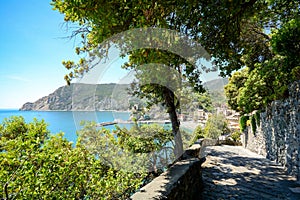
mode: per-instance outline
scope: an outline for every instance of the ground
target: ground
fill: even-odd
[[[294,177],[287,175],[283,168],[275,163],[268,160],[261,156],[239,146],[228,146],[216,146],[206,147],[205,152],[206,156],[206,160],[202,166],[203,168],[203,175],[204,189],[199,195],[197,199],[212,200],[216,200],[227,199],[231,200],[238,199],[251,199],[256,200],[263,199],[280,200],[278,199],[300,200],[300,194],[291,192],[290,188],[299,189],[300,185],[296,181]]]

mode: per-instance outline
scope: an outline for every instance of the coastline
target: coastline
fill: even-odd
[[[126,113],[131,111],[129,109],[128,111],[122,110],[118,111],[120,110],[23,110],[16,108],[18,109],[6,109],[9,110],[22,111],[27,112],[25,111],[34,112],[113,112]],[[5,109],[0,109],[1,110],[7,110]]]

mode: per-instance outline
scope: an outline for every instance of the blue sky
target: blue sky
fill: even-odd
[[[21,107],[23,103],[30,101],[34,101],[41,97],[53,92],[56,88],[65,84],[63,77],[67,70],[65,70],[61,63],[64,59],[76,59],[74,51],[74,41],[61,38],[67,35],[66,31],[63,27],[63,16],[51,9],[50,2],[46,0],[28,0],[24,1],[16,0],[11,0],[7,1],[1,1],[0,5],[0,17],[2,21],[0,28],[0,42],[1,46],[0,55],[0,87],[1,91],[0,108],[17,108]]]
[[[0,2],[0,17],[2,21],[0,28],[0,43],[1,47],[0,54],[0,87],[1,93],[0,104],[0,108],[20,108],[26,102],[32,102],[52,92],[57,88],[66,84],[63,78],[67,71],[60,62],[67,59],[77,60],[78,58],[74,51],[76,45],[79,41],[62,38],[70,34],[66,30],[62,15],[56,11],[53,11],[49,0],[6,0]],[[109,78],[105,80],[109,83]]]
[[[52,10],[49,0],[4,0],[0,2],[0,17],[2,21],[0,28],[0,89],[1,93],[0,104],[0,108],[20,108],[25,102],[33,102],[44,96],[49,94],[59,87],[65,85],[64,76],[68,72],[61,64],[63,60],[78,60],[79,58],[75,53],[75,49],[80,40],[78,40],[64,38],[72,33],[66,30],[66,25],[63,19],[63,15],[56,11]],[[100,83],[106,83],[117,82],[126,80],[127,71],[121,70],[120,65],[125,61],[119,58],[111,60],[111,64],[105,72],[100,78]],[[209,76],[205,74],[206,81]]]

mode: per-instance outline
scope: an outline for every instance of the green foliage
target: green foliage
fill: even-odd
[[[239,123],[241,132],[244,132],[245,128],[246,130],[247,124],[248,119],[249,121],[249,116],[241,116],[240,119]]]
[[[270,35],[270,43],[273,56],[262,62],[257,62],[252,66],[245,69],[243,71],[234,73],[229,83],[226,87],[226,95],[228,99],[228,103],[231,108],[242,113],[250,113],[255,110],[260,110],[275,100],[283,99],[288,96],[288,85],[294,81],[299,79],[299,63],[300,51],[299,47],[300,29],[300,22],[299,17],[296,17],[284,22],[281,27],[273,31]],[[237,76],[242,77],[244,81],[241,84],[233,78]],[[240,75],[244,72],[244,76]]]
[[[205,138],[209,138],[216,139],[220,136],[224,134],[226,134],[230,132],[225,116],[221,114],[214,114],[210,115],[205,125],[204,132],[204,134]]]
[[[212,102],[211,93],[208,93],[207,92],[200,94],[196,94],[197,96],[197,101],[199,105],[199,108],[203,109],[207,112],[212,112],[213,110],[213,106]]]
[[[165,130],[163,127],[156,124],[137,126],[132,126],[130,130],[116,126],[116,130],[112,132],[105,128],[99,129],[95,123],[86,123],[83,129],[78,132],[80,143],[94,155],[104,161],[109,166],[113,168],[119,168],[126,169],[130,171],[141,172],[150,171],[154,171],[156,172],[169,164],[173,159],[173,153],[172,132],[169,130]]]
[[[193,132],[193,138],[191,142],[191,145],[195,143],[197,140],[205,137],[205,134],[203,128],[202,129],[201,125],[198,125]]]
[[[134,0],[130,1],[116,0],[107,2],[92,0],[83,1],[63,0],[53,0],[51,4],[53,8],[63,14],[66,22],[76,22],[80,27],[73,32],[72,36],[80,35],[83,41],[76,50],[76,54],[90,55],[93,61],[107,58],[107,52],[112,44],[104,42],[114,35],[131,29],[148,27],[174,30],[201,44],[214,59],[214,66],[220,69],[222,75],[227,75],[246,66],[249,70],[249,77],[243,86],[229,87],[229,104],[232,108],[245,113],[249,113],[264,106],[273,100],[286,97],[290,74],[299,58],[299,25],[297,16],[299,16],[299,1],[274,0],[262,1],[221,1],[205,0],[191,1],[179,0],[175,2],[165,1],[144,1]],[[139,42],[139,38],[135,37],[124,37],[122,42],[115,41],[122,51],[121,56],[129,55],[129,62],[124,65],[125,68],[133,69],[145,76],[137,77],[139,81],[147,78],[147,68],[143,69],[139,67],[151,63],[160,63],[175,70],[196,90],[202,92],[203,88],[201,84],[200,75],[201,71],[181,57],[171,52],[157,48],[129,49]],[[172,90],[157,84],[149,84],[145,85],[138,85],[136,92],[138,96],[146,96],[151,102],[159,102],[165,105],[173,125],[173,135],[180,135],[176,110],[179,106],[179,100]],[[71,71],[65,78],[68,83],[75,77],[82,75],[90,70],[90,60],[82,59],[77,63],[70,61],[63,61],[64,66]],[[155,36],[146,42],[160,43]],[[175,144],[179,149],[183,142],[179,140]],[[267,29],[272,31],[272,34],[266,34]],[[157,71],[157,78],[163,79]]]
[[[257,126],[260,126],[260,113],[258,110],[254,115],[254,117],[256,121]]]
[[[239,142],[240,140],[241,132],[237,131],[234,131],[236,132],[232,133],[230,137],[232,138],[234,142]]]
[[[141,127],[135,126],[133,126],[129,131],[125,128],[116,127],[118,128],[115,132],[117,136],[120,145],[125,148],[135,153],[147,153],[161,150],[162,148],[166,146],[166,144],[172,141],[172,133],[170,130],[166,130],[161,126],[157,124],[153,124],[149,125],[142,125]]]
[[[239,106],[239,93],[240,88],[242,88],[245,83],[247,79],[248,72],[248,68],[246,68],[244,69],[236,72],[229,78],[229,82],[224,88],[226,97],[227,97],[228,102],[227,102],[230,107],[234,110],[239,111],[241,111],[241,109]]]
[[[22,117],[13,117],[4,120],[0,127],[0,185],[0,194],[3,199],[104,199],[125,199],[129,197],[130,193],[136,190],[142,182],[146,174],[121,169],[117,170],[106,165],[103,160],[97,158],[78,142],[74,148],[72,143],[63,138],[63,133],[51,136],[44,121],[38,121],[35,119],[31,123],[26,123]]]
[[[254,116],[251,116],[250,119],[252,131],[255,136],[257,128],[256,121],[256,120]]]
[[[271,40],[271,44],[274,51],[276,53],[287,58],[288,62],[287,64],[291,66],[292,66],[292,68],[299,64],[300,60],[299,55],[300,57],[300,45],[299,47],[300,39],[299,40],[300,32],[300,19],[299,14],[298,16],[284,24],[281,28],[275,31],[274,32]]]
[[[183,87],[181,93],[180,105],[180,109],[181,113],[191,113],[199,109],[202,109],[209,112],[213,110],[213,106],[212,101],[211,94],[207,92],[203,93],[198,93],[194,92],[192,88],[188,87]]]
[[[295,80],[300,80],[300,66],[296,66],[298,67],[293,68],[291,74],[292,74],[292,78]]]

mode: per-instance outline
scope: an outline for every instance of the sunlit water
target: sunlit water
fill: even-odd
[[[76,131],[83,127],[79,126],[80,121],[96,121],[97,123],[106,122],[111,122],[115,120],[115,119],[120,120],[128,120],[130,116],[129,112],[100,111],[94,112],[78,111],[74,112],[70,111],[23,111],[8,109],[0,109],[0,122],[2,123],[3,120],[11,116],[23,116],[26,122],[31,122],[35,117],[39,120],[44,119],[48,125],[48,129],[51,133],[56,134],[54,133],[64,132],[64,136],[70,141],[76,142],[77,136]],[[115,125],[110,125],[105,127],[109,129],[114,129]]]

